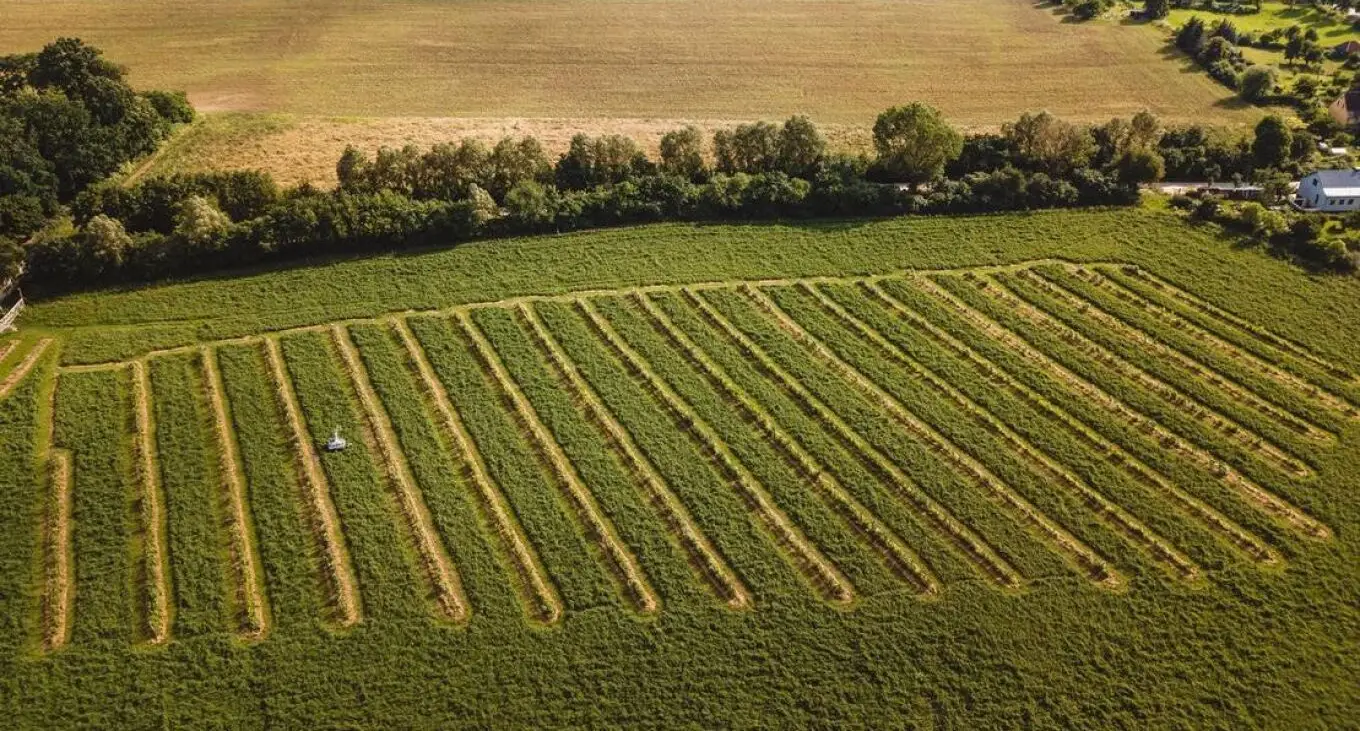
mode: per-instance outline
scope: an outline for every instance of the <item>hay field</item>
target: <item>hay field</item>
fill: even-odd
[[[0,350],[0,426],[15,436],[0,448],[0,679],[15,689],[0,696],[16,726],[115,725],[367,726],[476,725],[681,727],[721,717],[747,727],[925,723],[941,726],[1286,725],[1299,718],[1339,723],[1353,707],[1357,629],[1355,464],[1360,426],[1354,280],[1317,280],[1157,212],[1126,210],[887,221],[855,226],[660,226],[476,245],[35,303],[19,345]],[[336,428],[351,442],[343,452],[323,448]]]
[[[803,112],[822,124],[867,127],[882,108],[912,100],[928,100],[964,127],[994,127],[1026,110],[1043,108],[1073,119],[1098,121],[1148,108],[1171,121],[1240,122],[1252,115],[1234,105],[1228,92],[1165,51],[1161,34],[1108,21],[1072,24],[1047,9],[1012,0],[463,0],[347,0],[250,0],[228,3],[188,3],[177,0],[5,0],[0,28],[0,52],[35,49],[58,35],[79,35],[130,68],[136,85],[186,90],[200,110],[303,114],[304,141],[321,158],[335,158],[324,137],[352,135],[353,126],[328,122],[331,117],[473,118],[497,128],[537,119],[564,120],[585,132],[613,127],[615,120],[723,120],[780,119]],[[284,177],[322,179],[321,167],[293,160],[279,165]],[[269,150],[295,150],[296,136],[273,137]],[[435,120],[418,138],[432,137],[448,125]],[[395,129],[385,142],[398,143],[409,135]]]

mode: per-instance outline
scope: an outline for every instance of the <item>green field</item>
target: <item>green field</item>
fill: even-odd
[[[1359,523],[1360,279],[1308,275],[1155,211],[1133,209],[795,225],[664,225],[467,245],[453,249],[340,261],[34,303],[11,350],[0,340],[0,712],[17,727],[789,727],[1168,726],[1301,728],[1345,725],[1360,700]],[[336,428],[351,442],[343,452],[322,449]]]

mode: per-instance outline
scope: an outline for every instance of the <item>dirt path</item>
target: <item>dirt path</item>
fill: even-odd
[[[466,622],[470,614],[470,609],[462,588],[461,579],[438,535],[422,495],[399,443],[390,420],[375,391],[355,345],[344,327],[336,324],[332,331],[334,341],[343,358],[345,368],[360,399],[369,424],[365,435],[369,441],[376,441],[382,455],[388,477],[397,496],[401,511],[414,540],[441,612],[453,622]]]
[[[70,453],[62,449],[52,449],[49,454],[49,476],[50,486],[48,528],[46,533],[45,568],[47,584],[43,599],[44,645],[46,650],[51,651],[63,647],[69,640],[72,588],[71,524],[72,506],[71,492],[72,462]]]
[[[303,480],[317,534],[333,586],[341,626],[351,626],[362,620],[361,605],[357,584],[339,525],[339,518],[330,497],[328,484],[314,445],[306,429],[292,384],[287,374],[277,339],[267,336],[265,345],[278,396],[286,413],[298,453]]]
[[[0,383],[0,398],[5,398],[32,369],[53,341],[51,338],[43,338],[31,348],[24,358]]]
[[[222,476],[232,515],[233,555],[244,610],[243,637],[254,640],[262,639],[269,629],[258,552],[246,506],[246,487],[241,472],[241,461],[239,445],[226,408],[223,384],[214,349],[204,347],[201,354],[206,388],[221,449],[220,455]]]

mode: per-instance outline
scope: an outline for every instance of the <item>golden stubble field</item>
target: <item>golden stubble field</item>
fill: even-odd
[[[1226,90],[1166,53],[1160,33],[1107,20],[1078,25],[1026,0],[409,0],[246,0],[218,4],[177,0],[3,0],[0,53],[34,49],[59,35],[76,35],[101,47],[129,69],[138,86],[183,89],[202,111],[289,113],[288,124],[271,124],[273,141],[255,155],[288,178],[324,181],[344,142],[426,140],[473,126],[472,133],[491,136],[503,129],[568,137],[572,129],[617,129],[651,139],[678,120],[745,120],[805,113],[822,125],[866,127],[883,107],[918,99],[937,105],[962,127],[994,127],[1026,110],[1046,108],[1062,116],[1095,121],[1147,108],[1172,121],[1242,122],[1251,114],[1234,104]],[[422,130],[418,121],[359,126],[332,117],[437,118]],[[299,156],[298,128],[313,154]]]

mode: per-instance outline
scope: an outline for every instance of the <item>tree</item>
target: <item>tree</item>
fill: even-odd
[[[534,229],[543,229],[556,218],[555,190],[543,185],[532,179],[525,178],[518,181],[505,195],[505,203],[508,215],[517,224]]]
[[[1169,15],[1170,7],[1170,0],[1145,0],[1144,15],[1147,19],[1155,20],[1164,18]]]
[[[778,135],[777,167],[783,172],[794,177],[807,177],[825,152],[826,142],[814,124],[805,116],[794,116],[785,122]]]
[[[888,109],[878,116],[873,129],[874,144],[877,152],[879,166],[894,179],[909,183],[914,187],[938,178],[946,165],[961,154],[963,145],[962,137],[944,118],[938,110],[920,102]]]
[[[364,154],[352,145],[347,145],[338,162],[336,168],[339,189],[348,192],[360,192],[368,189],[368,170],[370,166],[370,162]]]
[[[1243,204],[1239,214],[1239,219],[1258,239],[1268,239],[1283,234],[1289,230],[1288,222],[1283,213],[1269,210],[1257,202],[1248,202]]]
[[[739,172],[754,173],[769,172],[777,169],[779,160],[779,128],[774,124],[762,121],[751,124],[740,125],[732,130],[720,130],[714,134],[713,143],[717,170],[729,174]]]
[[[16,241],[4,236],[0,236],[0,282],[19,276],[24,267],[25,255],[23,247]]]
[[[1276,82],[1276,78],[1274,70],[1268,66],[1252,65],[1241,75],[1239,93],[1244,100],[1254,103],[1259,103],[1267,99],[1274,89]]]
[[[706,171],[703,156],[703,135],[697,127],[688,126],[682,129],[666,133],[660,140],[660,168],[663,172],[693,181],[702,177]]]
[[[1035,169],[1054,175],[1061,175],[1087,164],[1095,150],[1094,140],[1088,130],[1057,118],[1046,110],[1037,114],[1025,113],[1015,122],[1003,125],[1003,134],[1012,141],[1019,155]]]
[[[201,246],[214,242],[218,236],[230,228],[232,221],[214,202],[207,198],[195,195],[185,199],[180,206],[176,220],[175,233],[191,244]]]
[[[593,138],[579,133],[572,138],[569,149],[559,160],[555,169],[556,181],[559,187],[568,190],[583,190],[604,185],[616,184],[650,172],[652,165],[631,138],[619,135],[610,135]]]
[[[1204,42],[1206,31],[1205,23],[1197,16],[1193,16],[1181,28],[1177,33],[1176,40],[1177,47],[1188,54],[1197,55]]]
[[[1114,167],[1121,183],[1133,185],[1155,182],[1163,177],[1165,169],[1163,157],[1150,148],[1142,147],[1125,152],[1116,162]]]
[[[487,173],[482,186],[495,198],[502,200],[515,185],[522,181],[545,182],[551,180],[552,168],[540,144],[535,138],[527,137],[518,140],[508,137],[499,141],[492,150],[487,161]]]
[[[127,232],[120,221],[101,214],[89,220],[81,232],[83,243],[93,261],[97,262],[105,269],[116,269],[122,265],[126,251],[133,246],[133,239]]]
[[[1256,125],[1251,149],[1257,165],[1261,167],[1279,167],[1288,162],[1294,135],[1284,119],[1277,115],[1272,114],[1265,117]]]

